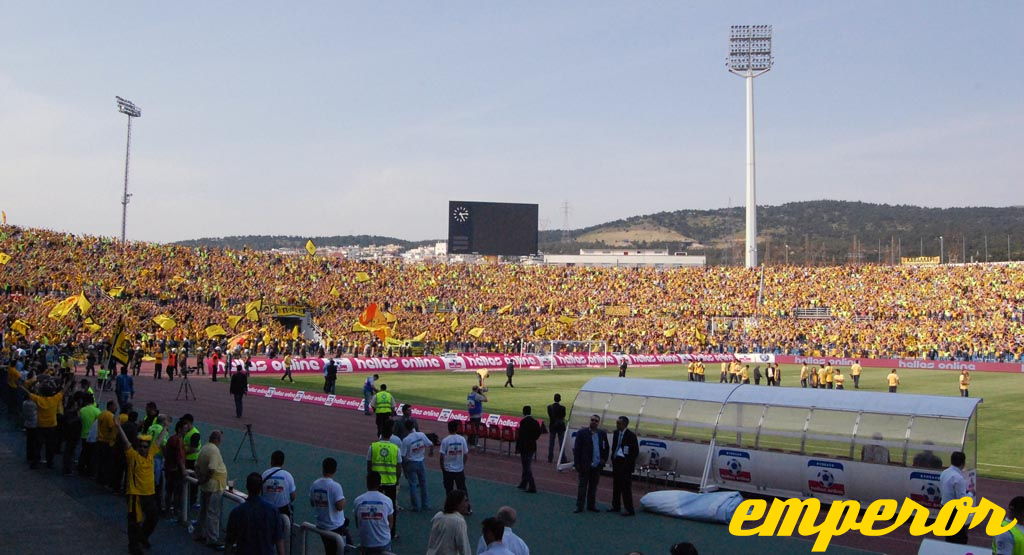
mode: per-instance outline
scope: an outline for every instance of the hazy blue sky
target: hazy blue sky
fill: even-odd
[[[134,100],[144,112],[134,126],[128,237],[162,241],[237,234],[323,235],[365,233],[416,239],[443,237],[448,199],[539,202],[542,228],[562,228],[561,202],[569,200],[573,228],[637,214],[685,208],[714,208],[742,202],[744,182],[744,86],[724,68],[729,24],[774,24],[775,69],[755,81],[760,204],[829,198],[937,206],[1022,204],[1024,2],[669,2],[569,2],[425,1],[340,3],[186,2],[7,2],[0,15],[0,205],[13,223],[105,235],[119,235],[126,118],[115,111],[114,94]]]

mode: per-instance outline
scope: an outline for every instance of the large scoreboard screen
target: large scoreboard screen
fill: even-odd
[[[526,204],[460,201],[450,201],[448,215],[448,254],[506,255],[513,256],[536,255],[538,247],[538,204]]]

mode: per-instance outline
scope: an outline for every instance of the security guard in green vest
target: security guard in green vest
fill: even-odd
[[[371,406],[374,410],[376,418],[377,433],[378,437],[382,437],[383,423],[390,422],[394,411],[394,398],[387,390],[386,384],[381,384],[378,392],[371,402]]]
[[[1024,519],[1024,496],[1017,496],[1009,502],[1006,519],[1001,524],[1006,525],[1015,518],[1018,523],[1010,530],[993,538],[992,547],[993,554],[1000,555],[1024,555],[1024,527],[1021,523]]]
[[[109,391],[111,383],[110,378],[110,369],[106,367],[100,367],[97,372],[97,377],[98,385],[102,391]]]
[[[194,425],[194,420],[192,415],[188,413],[181,417],[181,420],[186,421],[188,429],[183,437],[183,441],[185,453],[185,464],[187,469],[195,470],[195,468],[202,445],[201,436],[198,429]]]
[[[401,476],[402,460],[400,448],[393,440],[392,436],[394,423],[392,420],[386,420],[381,429],[381,438],[370,446],[367,457],[367,472],[378,472],[381,477],[381,485],[379,491],[391,499],[393,504],[397,508],[397,491],[399,480]],[[397,526],[397,510],[395,516],[395,523],[391,527],[391,534],[393,539],[398,537],[396,530]]]

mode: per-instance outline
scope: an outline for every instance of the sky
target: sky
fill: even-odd
[[[159,242],[250,234],[311,236],[373,234],[416,240],[446,237],[448,200],[539,203],[541,229],[564,228],[563,202],[568,202],[571,229],[665,210],[717,208],[741,204],[745,185],[745,87],[724,65],[730,24],[773,24],[775,67],[755,80],[758,204],[828,199],[945,207],[1020,205],[1024,164],[1024,78],[1022,74],[1024,3],[1007,1],[710,2],[658,1],[418,1],[370,2],[4,2],[0,26],[0,206],[13,224],[108,236],[120,235],[127,117],[115,111],[115,94],[133,100],[143,111],[132,127],[127,238]]]

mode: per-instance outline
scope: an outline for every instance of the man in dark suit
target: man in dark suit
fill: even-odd
[[[549,440],[547,462],[552,463],[556,441],[560,450],[563,441],[566,428],[566,410],[564,406],[560,404],[561,398],[560,394],[555,393],[554,396],[554,402],[548,405],[547,409],[549,434]],[[563,454],[561,462],[564,462],[565,458]]]
[[[506,367],[506,374],[507,378],[504,387],[514,387],[512,380],[515,372],[514,367],[514,362],[511,360],[509,360]]]
[[[532,464],[537,448],[537,441],[541,434],[540,424],[532,416],[532,407],[528,405],[523,407],[524,418],[520,420],[517,439],[517,448],[520,454],[522,467],[521,480],[517,487],[530,493],[536,493],[536,487],[532,470]]]
[[[596,493],[601,471],[605,465],[609,452],[609,445],[606,432],[598,428],[601,418],[597,415],[592,415],[588,427],[580,429],[576,434],[573,451],[574,457],[574,465],[578,473],[578,486],[576,508],[575,513],[583,512],[585,499],[587,511],[598,512],[596,505]]]
[[[242,418],[243,405],[242,401],[243,396],[247,394],[248,378],[248,372],[240,369],[235,371],[230,380],[229,393],[234,396],[236,412],[236,418]]]
[[[620,505],[625,511],[622,516],[635,516],[631,485],[637,457],[639,453],[638,437],[628,429],[629,419],[622,415],[617,420],[611,449],[613,481],[612,506],[608,512],[620,512]]]

